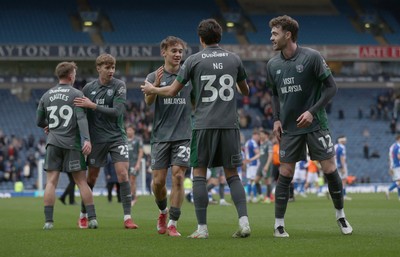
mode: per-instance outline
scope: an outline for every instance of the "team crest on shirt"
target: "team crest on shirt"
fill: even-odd
[[[118,94],[126,94],[126,88],[124,87],[122,87],[118,89]]]
[[[107,91],[107,95],[110,96],[114,95],[113,94],[113,90],[112,89],[108,89]]]
[[[296,66],[296,70],[298,73],[302,73],[304,70],[304,66],[301,64],[297,65]]]
[[[323,65],[325,69],[329,69],[329,67],[325,60],[326,59],[322,59]]]
[[[277,76],[278,75],[281,73],[281,69],[278,69],[276,72]]]
[[[279,151],[280,157],[285,157],[286,153],[284,150],[281,150]]]

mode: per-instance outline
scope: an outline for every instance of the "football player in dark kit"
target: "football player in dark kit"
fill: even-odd
[[[247,96],[250,90],[246,81],[247,76],[242,62],[238,55],[223,49],[218,45],[222,36],[222,27],[213,19],[208,19],[200,22],[197,31],[203,50],[188,57],[182,66],[175,81],[169,86],[163,87],[155,87],[147,81],[142,86],[142,90],[146,95],[153,94],[164,96],[176,96],[187,82],[191,81],[193,89],[195,105],[192,126],[192,135],[190,151],[190,163],[193,168],[193,197],[198,226],[196,231],[188,237],[201,239],[208,238],[207,218],[208,194],[206,186],[206,173],[208,168],[223,166],[226,177],[237,212],[239,220],[239,228],[232,236],[236,238],[242,238],[250,236],[251,231],[248,219],[245,192],[236,168],[242,164],[239,127],[236,100],[236,95],[239,91]]]
[[[152,188],[159,211],[159,216],[157,222],[157,230],[159,234],[166,234],[170,236],[182,236],[177,230],[177,224],[181,214],[181,208],[184,197],[184,192],[183,181],[185,177],[185,172],[189,166],[190,150],[191,126],[190,116],[192,110],[190,94],[192,88],[188,82],[176,97],[165,97],[154,95],[146,95],[145,100],[147,105],[155,105],[154,113],[153,128],[151,136],[151,164],[153,181]],[[161,53],[164,59],[164,65],[157,70],[149,74],[146,79],[154,85],[158,87],[168,86],[173,83],[179,71],[184,53],[186,49],[186,43],[180,38],[173,36],[169,36],[161,41],[160,46]],[[166,181],[169,167],[171,168],[172,178],[172,186],[170,196],[170,209],[167,208],[167,192]],[[169,222],[167,219],[169,213]]]
[[[131,204],[132,198],[128,172],[129,162],[127,139],[123,117],[125,112],[126,92],[126,86],[124,82],[114,77],[116,61],[112,55],[108,54],[102,54],[96,58],[96,66],[99,78],[85,85],[83,89],[84,97],[76,98],[74,104],[79,107],[87,108],[88,112],[87,114],[90,134],[92,139],[93,149],[87,160],[89,168],[88,177],[88,184],[92,189],[95,184],[101,167],[105,166],[107,162],[107,155],[110,154],[114,164],[120,186],[121,199],[124,215],[124,226],[128,229],[135,229],[139,227],[133,222],[131,215]],[[87,224],[86,211],[83,205],[82,206],[79,221],[79,228],[86,228]]]
[[[284,220],[289,194],[289,186],[293,178],[296,161],[306,160],[306,147],[308,147],[311,159],[320,161],[323,171],[328,182],[329,192],[336,210],[336,219],[342,233],[346,235],[351,234],[353,230],[346,218],[343,208],[343,186],[336,165],[332,140],[329,130],[325,107],[336,93],[337,87],[330,70],[320,53],[310,48],[300,47],[297,43],[297,39],[299,27],[297,21],[286,15],[273,18],[269,23],[273,50],[281,52],[269,60],[267,66],[267,86],[272,88],[272,94],[274,121],[273,131],[280,143],[280,172],[275,193],[275,214],[274,237],[290,237],[285,228]]]
[[[86,168],[85,155],[90,154],[92,146],[89,134],[88,123],[84,109],[74,106],[73,102],[76,97],[83,97],[82,92],[72,87],[75,81],[77,67],[74,62],[62,62],[57,65],[55,72],[59,80],[58,84],[54,87],[48,90],[40,99],[37,110],[37,125],[45,129],[48,134],[46,145],[46,155],[44,167],[47,177],[47,181],[44,196],[44,202],[45,224],[43,229],[48,230],[53,228],[53,216],[55,200],[55,192],[61,171],[71,173],[74,180],[78,186],[82,197],[82,203],[85,207],[87,211],[87,227],[95,230],[98,226],[92,192],[86,182]]]

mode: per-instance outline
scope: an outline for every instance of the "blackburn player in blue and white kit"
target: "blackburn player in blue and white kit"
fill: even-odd
[[[391,145],[389,149],[389,151],[390,171],[389,172],[392,177],[393,182],[389,187],[385,193],[388,200],[389,198],[389,194],[393,189],[397,188],[399,200],[400,200],[400,135],[396,135],[396,142]]]
[[[251,199],[254,203],[258,202],[257,194],[257,190],[255,182],[257,171],[259,163],[260,152],[258,144],[259,140],[259,134],[258,130],[254,130],[252,136],[245,144],[245,156],[246,170],[247,186],[246,190],[247,196],[247,201],[248,203]]]
[[[335,147],[336,157],[337,169],[338,167],[339,174],[342,180],[343,188],[343,194],[344,200],[352,200],[352,198],[347,196],[346,191],[346,187],[348,174],[347,161],[346,147],[345,145],[347,142],[347,138],[344,136],[340,136],[338,139],[338,143],[333,147]]]
[[[306,196],[304,188],[305,188],[306,178],[307,173],[308,161],[302,160],[298,162],[297,162],[295,166],[295,170],[293,179],[294,187],[295,191],[299,194],[304,197],[308,197]]]

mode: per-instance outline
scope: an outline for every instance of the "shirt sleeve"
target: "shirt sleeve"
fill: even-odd
[[[43,128],[47,126],[47,122],[46,120],[44,106],[43,97],[42,97],[39,102],[37,110],[36,123],[39,127]]]
[[[126,110],[126,105],[125,107],[126,101],[126,87],[125,83],[122,82],[117,90],[113,100],[113,107],[99,106],[96,107],[95,111],[99,112],[108,116],[115,117],[119,117],[119,116],[124,114]]]

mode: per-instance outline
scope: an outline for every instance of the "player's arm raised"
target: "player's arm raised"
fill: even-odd
[[[155,81],[153,82],[153,86],[155,87],[159,87],[161,82],[161,79],[163,75],[164,70],[164,66],[162,66],[158,68],[156,72]],[[156,94],[145,94],[145,101],[147,105],[152,105],[154,102],[157,96]]]

